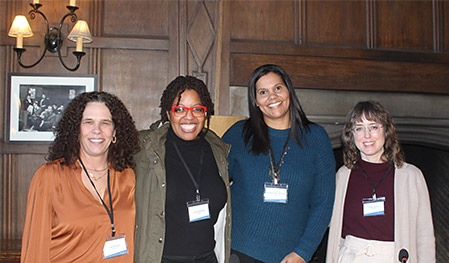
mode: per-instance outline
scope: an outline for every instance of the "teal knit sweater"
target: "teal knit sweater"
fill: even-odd
[[[254,258],[266,262],[279,262],[291,252],[295,252],[308,262],[320,243],[331,218],[335,188],[335,160],[329,138],[326,132],[320,125],[310,124],[310,132],[306,132],[300,147],[297,143],[290,140],[287,153],[280,171],[280,183],[288,183],[288,204],[263,203],[264,183],[272,181],[269,175],[270,163],[268,155],[255,155],[249,152],[243,141],[242,131],[244,121],[240,121],[232,126],[223,136],[223,140],[232,146],[229,156],[229,174],[233,181],[231,188],[232,216],[231,248]],[[279,159],[290,130],[277,130],[269,128],[269,133],[276,163]]]

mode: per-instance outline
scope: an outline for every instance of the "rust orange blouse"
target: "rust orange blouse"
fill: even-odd
[[[135,204],[134,200],[135,184],[135,176],[133,170],[129,168],[120,172],[110,169],[110,181],[115,227],[117,233],[126,235],[126,241],[128,249],[128,254],[107,259],[103,259],[103,248],[107,237],[111,235],[111,225],[109,216],[101,203],[95,200],[93,196],[83,184],[81,176],[82,169],[77,161],[71,166],[60,165],[60,159],[43,165],[38,169],[33,178],[29,189],[22,243],[21,262],[77,262],[88,263],[109,262],[132,263],[134,250]],[[106,190],[103,199],[106,205],[110,207],[108,190]]]

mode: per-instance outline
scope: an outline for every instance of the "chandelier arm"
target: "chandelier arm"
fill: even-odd
[[[77,64],[72,68],[68,67],[63,60],[60,52],[62,45],[63,41],[62,34],[62,25],[64,24],[64,20],[69,16],[71,16],[71,20],[74,24],[77,20],[77,17],[73,10],[68,9],[71,11],[65,15],[61,20],[59,24],[58,31],[58,42],[59,48],[57,49],[58,55],[58,57],[61,63],[64,67],[65,68],[70,71],[75,71],[79,68],[81,60],[81,59],[85,54],[85,52],[81,52],[75,51],[73,53],[77,58]]]
[[[71,68],[67,66],[64,62],[60,53],[60,49],[58,49],[58,57],[61,63],[64,67],[65,68],[70,71],[75,71],[79,68],[81,60],[81,58],[87,53],[83,52],[80,52],[76,51],[72,52],[77,58],[77,63],[74,68]]]
[[[46,53],[48,48],[48,44],[44,37],[44,46],[43,51],[40,57],[35,63],[28,65],[23,64],[21,60],[22,53],[23,54],[26,50],[25,48],[13,48],[13,50],[17,53],[17,57],[18,63],[21,67],[26,68],[30,68],[35,66],[41,62],[44,57]],[[48,20],[44,14],[40,11],[37,9],[42,5],[40,4],[29,4],[34,8],[28,12],[29,17],[30,15],[30,19],[34,20],[36,16],[36,13],[42,16],[46,24],[46,36],[50,35],[49,34],[49,24]]]

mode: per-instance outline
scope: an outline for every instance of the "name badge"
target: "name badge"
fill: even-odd
[[[103,253],[104,259],[110,258],[126,254],[128,254],[127,246],[126,241],[126,235],[124,234],[118,234],[114,237],[108,237],[106,241],[104,246]]]
[[[363,208],[363,216],[372,216],[385,215],[385,210],[384,206],[385,202],[385,197],[380,197],[375,199],[371,198],[365,198],[362,200]]]
[[[209,200],[207,199],[202,199],[199,201],[191,201],[187,202],[187,205],[189,217],[189,222],[194,222],[203,220],[208,219],[210,219],[209,206]]]
[[[275,184],[268,182],[266,182],[264,186],[264,202],[277,203],[287,203],[288,199],[288,184],[282,183],[284,184]]]

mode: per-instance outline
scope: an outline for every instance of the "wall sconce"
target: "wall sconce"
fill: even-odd
[[[44,57],[47,51],[53,53],[57,52],[60,61],[67,70],[75,71],[79,68],[81,59],[86,53],[82,51],[83,47],[83,43],[89,43],[93,42],[88,25],[84,20],[78,20],[75,12],[78,8],[76,5],[76,0],[70,0],[69,5],[66,6],[69,11],[61,20],[58,27],[49,27],[49,23],[46,17],[42,12],[38,10],[42,5],[38,0],[34,0],[30,5],[33,8],[28,13],[31,19],[35,19],[36,13],[42,16],[45,21],[47,27],[44,42],[44,49],[40,58],[35,63],[28,65],[24,65],[21,61],[22,54],[27,50],[23,48],[23,38],[33,36],[33,33],[25,16],[21,15],[17,15],[15,18],[8,34],[11,37],[17,37],[16,46],[14,50],[17,54],[18,64],[25,68],[30,68],[36,66]],[[73,52],[77,59],[77,63],[75,67],[69,68],[62,59],[60,51],[63,43],[63,39],[61,31],[64,20],[70,16],[73,23],[77,22],[70,33],[67,38],[76,43],[76,51]]]

